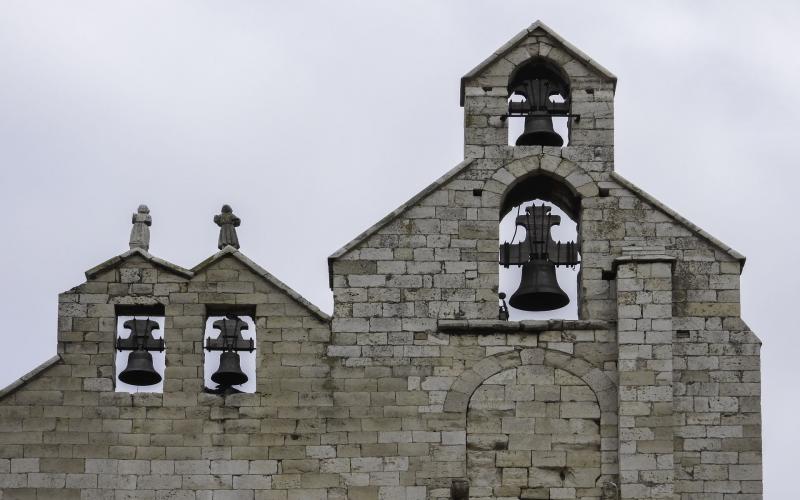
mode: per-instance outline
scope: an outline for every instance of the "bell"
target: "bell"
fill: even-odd
[[[546,146],[563,146],[563,140],[561,136],[554,131],[552,117],[544,113],[537,113],[526,116],[524,130],[515,142],[517,146],[539,145]]]
[[[510,305],[516,309],[530,311],[542,311],[559,309],[569,303],[569,298],[559,286],[557,281],[554,263],[544,259],[535,259],[522,265],[522,275],[519,287],[509,300]]]
[[[220,354],[220,364],[218,370],[211,376],[211,380],[221,386],[232,386],[244,384],[248,381],[248,376],[241,370],[240,363],[240,357],[237,352],[225,351]]]
[[[139,386],[149,386],[159,383],[162,379],[161,375],[154,369],[152,356],[150,352],[138,350],[136,351],[131,351],[129,355],[127,367],[119,375],[119,380],[127,384]]]

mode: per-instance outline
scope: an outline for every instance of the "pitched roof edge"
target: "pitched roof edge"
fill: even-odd
[[[464,106],[465,90],[465,85],[466,81],[480,73],[497,60],[503,57],[520,42],[531,33],[537,29],[541,29],[554,39],[575,57],[614,83],[616,88],[617,78],[613,73],[586,54],[581,50],[566,40],[539,19],[528,27],[520,32],[499,48],[483,61],[462,77],[460,83],[460,105]]]
[[[229,245],[192,268],[191,272],[195,274],[222,258],[229,255],[235,258],[250,269],[255,273],[296,301],[307,309],[319,319],[324,322],[329,322],[331,317],[290,287],[263,268],[249,258],[237,249]]]
[[[39,365],[24,375],[1,390],[0,391],[0,400],[1,400],[17,391],[29,382],[48,369],[61,361],[61,357],[57,354]]]
[[[696,235],[704,239],[736,260],[738,260],[743,267],[747,258],[731,247],[725,244],[673,210],[642,189],[632,183],[616,172],[612,172],[611,177],[621,185],[674,219]]]
[[[377,232],[423,198],[431,193],[449,181],[464,170],[468,166],[472,163],[474,159],[469,158],[464,160],[391,212],[340,248],[328,257],[329,276],[330,285],[332,289],[332,262],[350,251]]]
[[[133,248],[102,263],[86,271],[85,275],[87,279],[91,279],[100,273],[115,266],[129,257],[137,255],[154,264],[186,278],[191,278],[193,275],[192,271],[188,270],[177,265],[155,256],[140,248]]]

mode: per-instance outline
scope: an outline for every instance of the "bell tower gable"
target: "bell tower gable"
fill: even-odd
[[[516,137],[509,137],[510,118],[526,116],[526,132],[529,127],[530,115],[537,115],[537,109],[550,118],[566,119],[561,134],[564,146],[613,147],[613,98],[616,85],[616,76],[561,37],[540,21],[536,21],[500,48],[461,79],[460,99],[465,111],[465,157],[485,158],[486,148],[503,148],[515,143]],[[545,92],[545,100],[549,97],[547,114],[539,101],[526,94],[524,101],[534,105],[522,108],[516,103],[520,102],[520,76],[524,76],[532,66],[547,69],[546,73],[559,76],[554,79],[534,72],[526,80],[551,85]],[[562,146],[562,141],[516,141],[517,147],[544,146]],[[551,131],[549,135],[558,138],[557,134]],[[557,101],[554,95],[561,95]]]

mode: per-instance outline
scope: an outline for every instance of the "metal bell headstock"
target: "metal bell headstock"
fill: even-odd
[[[131,331],[130,337],[126,338],[117,337],[115,346],[118,351],[128,350],[132,351],[129,355],[127,366],[119,375],[119,379],[126,384],[141,386],[147,386],[156,384],[162,380],[162,376],[156,371],[153,365],[153,359],[150,351],[164,352],[164,339],[154,339],[152,332],[159,328],[158,322],[148,319],[144,320],[134,319],[123,322],[123,327]]]

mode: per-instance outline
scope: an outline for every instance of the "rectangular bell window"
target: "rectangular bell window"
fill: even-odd
[[[256,358],[255,354],[256,326],[252,314],[239,311],[225,313],[212,310],[206,321],[205,327],[204,362],[204,377],[205,391],[210,393],[224,395],[236,393],[256,393]]]
[[[115,391],[130,393],[147,392],[162,393],[164,385],[165,361],[166,357],[164,337],[165,319],[163,306],[116,306],[115,375]]]

